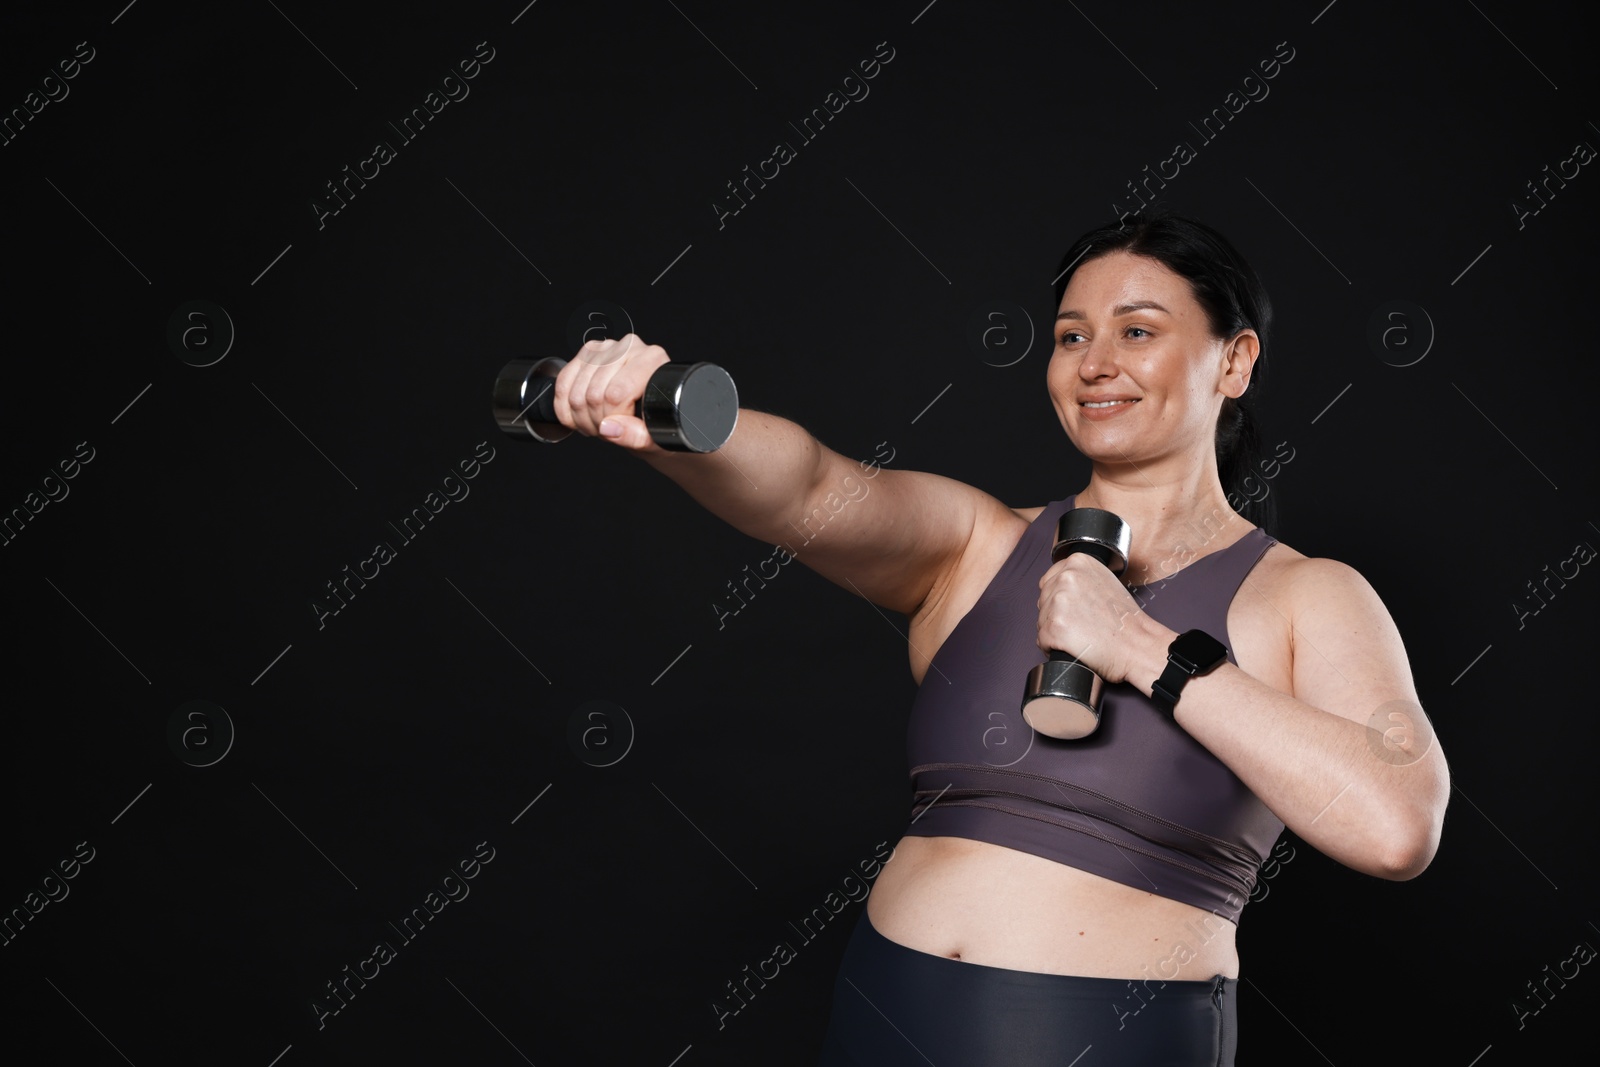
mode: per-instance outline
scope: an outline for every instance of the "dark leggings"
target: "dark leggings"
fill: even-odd
[[[1115,1067],[1119,1065],[1190,1067],[1232,1067],[1236,1048],[1236,980],[1217,976],[1205,981],[1130,980],[1068,976],[998,968],[921,952],[887,939],[873,928],[863,907],[839,970],[819,1067],[1071,1067]]]

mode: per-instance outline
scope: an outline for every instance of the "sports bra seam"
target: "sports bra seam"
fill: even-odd
[[[1215,873],[1126,842],[1119,842],[1108,836],[1095,832],[1091,829],[1057,821],[1046,816],[1042,813],[1034,813],[1012,809],[999,804],[985,803],[980,799],[963,800],[964,806],[985,808],[1006,814],[1042,822],[1063,829],[1068,829],[1111,845],[1119,850],[1125,849],[1177,868],[1183,869],[1225,888],[1232,890],[1238,888]]]
[[[1087,819],[1092,819],[1123,830],[1129,834],[1156,847],[1162,847],[1162,843],[1156,842],[1132,827],[1126,825],[1115,820],[1086,812],[1081,809],[1074,809],[1082,816]],[[983,792],[965,791],[957,794],[963,802],[970,803],[976,798],[992,796],[999,796],[1008,797],[1020,800],[1038,800],[1026,794],[1000,790]],[[1208,857],[1203,853],[1197,853],[1193,851],[1175,846],[1171,846],[1169,851],[1203,862],[1207,861]],[[1236,854],[1243,850],[1234,850],[1233,855],[1242,864],[1247,862],[1246,856]],[[1020,815],[1024,813],[1007,808],[995,808],[1008,813]],[[1193,870],[1187,864],[1169,860],[1173,865]],[[1056,825],[1070,825],[1068,824],[1057,824],[1052,820],[1042,819]],[[1102,839],[1112,841],[1111,837]],[[1142,849],[1135,850],[1143,852]],[[1066,809],[1056,809],[1062,811]]]
[[[913,782],[920,772],[948,769],[977,770],[1007,776],[1019,777],[1058,786],[1068,786],[1087,796],[1093,797],[1128,813],[1148,819],[1153,822],[1212,845],[1231,850],[1240,848],[1233,843],[1180,824],[1084,786],[1043,775],[1007,769],[962,763],[947,763],[922,764],[911,770]],[[924,791],[914,789],[913,796]]]

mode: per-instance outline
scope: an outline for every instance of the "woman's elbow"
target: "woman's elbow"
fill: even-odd
[[[1389,828],[1378,857],[1377,876],[1396,881],[1405,881],[1417,877],[1430,865],[1439,848],[1449,790],[1448,773],[1443,771],[1441,762],[1441,771],[1425,800],[1398,801],[1395,807],[1406,813]]]
[[[1436,832],[1428,835],[1415,834],[1398,837],[1379,855],[1377,868],[1370,873],[1390,881],[1408,881],[1420,875],[1431,863],[1437,851],[1439,836]]]

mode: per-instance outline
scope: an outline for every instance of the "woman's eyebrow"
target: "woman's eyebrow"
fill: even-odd
[[[1171,314],[1164,306],[1152,301],[1143,301],[1129,304],[1120,305],[1113,309],[1113,316],[1119,316],[1142,310],[1156,310],[1164,313]],[[1081,311],[1075,310],[1060,312],[1056,318],[1057,322],[1069,319],[1083,319],[1087,316]]]

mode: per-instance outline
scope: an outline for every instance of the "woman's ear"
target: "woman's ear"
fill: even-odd
[[[1223,374],[1219,387],[1225,396],[1237,399],[1245,393],[1250,383],[1255,363],[1260,354],[1260,341],[1254,330],[1246,328],[1228,341],[1223,364]]]

